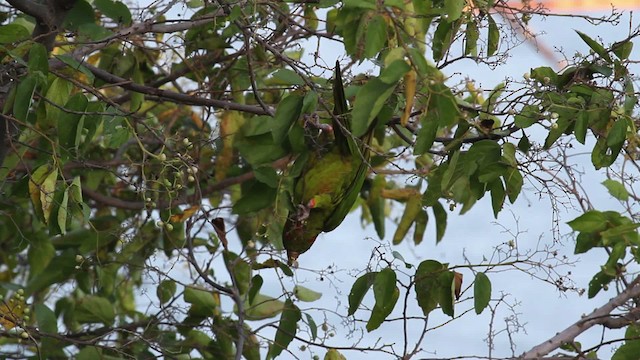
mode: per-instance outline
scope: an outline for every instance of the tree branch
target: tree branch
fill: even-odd
[[[115,84],[125,89],[148,95],[156,96],[162,99],[180,104],[202,106],[209,106],[222,109],[233,110],[259,115],[269,115],[269,113],[259,106],[246,105],[228,101],[204,98],[156,88],[135,83],[132,81],[115,75],[84,62],[83,65],[92,72],[95,76],[108,83]]]
[[[630,285],[627,289],[612,299],[603,306],[595,310],[590,314],[584,317],[550,339],[534,347],[530,350],[522,354],[518,359],[537,359],[542,357],[559,348],[562,344],[573,341],[576,337],[595,325],[606,325],[611,319],[611,312],[625,303],[632,298],[640,296],[640,277],[637,277]]]
[[[161,209],[170,208],[179,205],[192,203],[203,197],[214,192],[222,190],[233,185],[242,183],[255,177],[254,172],[250,171],[241,175],[225,179],[210,185],[203,189],[202,194],[195,194],[185,197],[178,198],[171,201],[160,201],[155,208]],[[142,201],[129,201],[105,195],[93,190],[82,187],[83,195],[94,200],[102,204],[122,209],[131,210],[141,210],[146,208],[147,204]],[[281,168],[285,166],[293,159],[290,155],[273,162],[271,166],[275,168]]]

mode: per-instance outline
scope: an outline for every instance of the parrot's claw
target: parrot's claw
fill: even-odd
[[[295,217],[297,221],[301,221],[305,220],[309,217],[310,211],[310,207],[306,205],[303,204],[299,204],[297,208],[297,213],[296,211]]]
[[[317,129],[321,130],[324,132],[333,133],[333,127],[329,124],[321,123],[317,114],[314,113],[310,115],[305,115],[304,119],[305,123],[305,127],[310,126]]]

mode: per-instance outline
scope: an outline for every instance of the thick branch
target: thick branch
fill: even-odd
[[[519,357],[519,359],[538,359],[559,348],[562,344],[573,341],[576,337],[595,325],[606,325],[611,319],[611,312],[625,303],[632,298],[640,296],[640,277],[637,277],[627,289],[612,299],[603,306],[595,310],[590,314],[584,317],[550,339],[534,347],[530,350]]]
[[[44,21],[47,17],[47,6],[30,0],[6,0],[10,5],[20,11],[35,18],[40,21]]]

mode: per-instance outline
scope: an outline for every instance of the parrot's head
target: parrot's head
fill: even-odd
[[[283,235],[283,243],[284,247],[287,251],[288,264],[291,266],[295,264],[299,255],[309,250],[315,241],[321,230],[315,231],[314,232],[313,227],[309,227],[307,221],[294,220],[290,218],[285,224]]]

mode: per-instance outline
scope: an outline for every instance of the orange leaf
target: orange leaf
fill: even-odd
[[[10,298],[7,302],[0,303],[0,324],[7,330],[11,330],[17,325],[22,322],[22,316],[24,311],[25,305],[24,301],[19,301],[14,298]]]
[[[463,280],[463,274],[454,271],[454,281],[455,285],[454,292],[456,300],[458,300],[460,296]]]
[[[183,222],[185,221],[192,216],[200,209],[200,205],[192,205],[192,206],[186,209],[180,214],[175,214],[171,215],[170,220],[170,222],[174,223]]]

